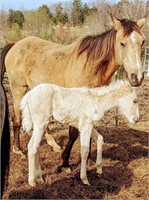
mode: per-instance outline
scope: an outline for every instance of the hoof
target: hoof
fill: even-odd
[[[13,146],[13,152],[18,155],[19,155],[23,158],[26,158],[25,154],[17,147],[17,148]]]
[[[98,168],[100,169],[97,169],[97,173],[100,174],[102,174],[102,168]]]
[[[44,181],[42,177],[36,177],[36,179],[37,183],[42,184],[44,183]]]
[[[58,145],[58,146],[53,148],[53,151],[56,153],[61,153],[62,151],[61,147]]]
[[[47,176],[46,178],[45,176],[45,183],[49,185],[53,184],[52,183],[51,177]]]
[[[87,161],[88,166],[94,166],[95,164],[95,162],[93,160],[89,159],[88,158],[88,163]]]
[[[72,171],[72,170],[71,166],[66,167],[62,166],[61,166],[57,168],[57,173],[66,172],[67,173],[71,173]]]
[[[87,178],[81,178],[82,181],[84,185],[89,185],[90,187],[90,184]]]
[[[36,186],[36,184],[34,180],[30,180],[32,181],[28,181],[29,185],[32,187]]]

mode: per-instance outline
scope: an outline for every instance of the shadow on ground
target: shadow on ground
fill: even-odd
[[[146,148],[148,144],[148,134],[144,132],[137,131],[132,129],[127,129],[104,128],[104,131],[101,127],[97,130],[104,136],[105,143],[110,144],[108,143],[115,145],[103,150],[103,159],[107,158],[111,158],[111,165],[103,167],[103,174],[99,176],[94,169],[87,172],[89,181],[92,186],[84,186],[81,181],[79,176],[79,170],[75,171],[75,170],[70,174],[65,174],[58,180],[57,180],[51,184],[47,184],[39,185],[35,188],[31,188],[27,187],[27,189],[12,190],[9,195],[9,199],[102,199],[106,193],[117,194],[122,187],[128,188],[132,185],[133,181],[133,174],[132,170],[128,168],[128,163],[136,159],[144,157],[148,157],[148,149]],[[64,136],[58,140],[61,145],[66,144],[66,137]],[[73,168],[78,166],[80,163],[76,158],[73,164]],[[94,160],[96,157],[96,149],[91,153]],[[112,160],[117,162],[112,163]]]

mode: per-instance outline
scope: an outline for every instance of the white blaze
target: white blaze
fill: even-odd
[[[136,56],[135,54],[137,69],[138,67],[138,74],[137,75],[138,81],[140,81],[142,77],[141,67],[142,69],[142,67],[139,56],[137,50],[136,52]],[[137,42],[136,36],[134,32],[132,32],[130,37],[134,45],[134,47]]]

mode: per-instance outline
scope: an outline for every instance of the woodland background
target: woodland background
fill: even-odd
[[[91,1],[90,4],[84,3],[80,0],[74,0],[63,3],[59,3],[51,5],[42,5],[38,8],[34,10],[12,10],[14,9],[6,10],[0,7],[0,47],[3,47],[6,43],[11,42],[15,42],[25,37],[33,35],[48,40],[64,44],[68,44],[72,42],[82,35],[89,34],[99,34],[111,28],[112,24],[111,18],[109,13],[113,14],[120,19],[124,18],[131,19],[135,21],[143,17],[148,14],[149,8],[149,1],[143,0],[135,0],[131,1],[125,0],[120,0],[117,4],[111,3],[107,3],[106,1],[102,0]],[[147,38],[147,45],[149,42],[149,38],[148,33],[149,23],[146,23],[143,30]]]

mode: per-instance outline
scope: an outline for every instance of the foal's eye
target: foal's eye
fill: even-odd
[[[132,101],[136,104],[138,102],[136,98],[135,100]]]
[[[122,47],[126,47],[126,45],[124,43],[120,43]]]

